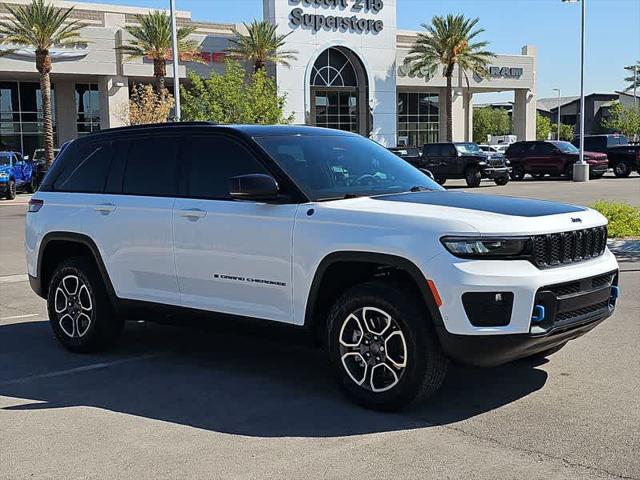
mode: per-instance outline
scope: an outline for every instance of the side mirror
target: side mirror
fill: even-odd
[[[228,183],[229,193],[232,199],[247,200],[273,200],[278,198],[279,187],[275,179],[269,175],[261,174],[249,174],[229,178]]]

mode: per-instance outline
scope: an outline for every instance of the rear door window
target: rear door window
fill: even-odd
[[[181,137],[161,135],[133,137],[128,140],[128,147],[126,151],[126,163],[122,185],[122,193],[130,195],[155,196],[173,196],[178,194],[178,180],[179,172],[177,155]]]
[[[56,179],[53,185],[54,191],[93,193],[102,193],[106,182],[112,158],[112,149],[111,142],[106,141],[104,142],[89,142],[81,144],[75,151],[76,158],[74,162],[67,162],[66,167]]]

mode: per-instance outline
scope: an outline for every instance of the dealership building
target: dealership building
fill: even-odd
[[[403,62],[417,37],[417,32],[398,29],[396,23],[396,0],[264,0],[262,16],[277,25],[279,34],[289,34],[285,49],[296,51],[296,59],[288,66],[270,67],[280,92],[287,95],[286,114],[293,114],[294,122],[353,131],[390,146],[398,144],[419,145],[444,139],[445,123],[445,79],[440,71],[433,77],[420,73],[411,75]],[[143,8],[52,0],[54,5],[64,8],[75,7],[72,17],[86,23],[82,35],[88,45],[71,49],[52,48],[53,65],[52,78],[56,145],[96,130],[122,125],[132,84],[153,82],[153,64],[147,59],[132,60],[116,51],[116,46],[127,43],[128,35],[122,27],[137,23],[136,16],[151,11]],[[518,54],[500,54],[492,60],[487,76],[483,78],[455,71],[453,83],[453,135],[456,141],[472,140],[473,96],[480,93],[514,91],[513,114],[514,133],[521,139],[535,139],[536,93],[536,50],[527,44]],[[42,111],[34,52],[25,48],[0,58],[0,148],[20,151],[29,156],[41,143]],[[193,36],[201,45],[203,63],[181,63],[177,73],[183,79],[189,70],[205,76],[223,70],[225,51],[236,29],[243,31],[243,25],[193,21],[190,12],[178,11],[178,26],[191,25],[197,28]],[[27,4],[29,0],[9,0],[0,4],[0,18],[8,14],[6,5]],[[431,17],[427,1],[423,12],[415,12],[427,22]],[[168,65],[168,85],[172,83],[173,69]]]

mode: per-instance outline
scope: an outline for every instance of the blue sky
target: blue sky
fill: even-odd
[[[522,45],[531,44],[538,48],[538,97],[555,96],[552,88],[561,88],[563,95],[579,95],[580,3],[563,3],[559,0],[397,0],[398,29],[420,29],[420,23],[427,22],[436,14],[459,13],[480,18],[480,24],[486,31],[484,38],[491,42],[491,49],[497,53],[519,53]],[[587,0],[587,33],[586,92],[610,92],[624,88],[624,67],[640,59],[640,0]],[[236,23],[262,17],[262,0],[176,0],[178,9],[191,11],[194,20],[230,22]],[[168,0],[104,0],[100,3],[113,3],[151,7],[168,8]],[[512,94],[478,96],[476,102],[511,99]]]

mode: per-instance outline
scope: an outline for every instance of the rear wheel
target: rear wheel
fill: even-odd
[[[466,170],[465,175],[465,179],[468,187],[474,188],[479,186],[482,178],[481,173],[476,167],[471,167]]]
[[[446,177],[439,177],[437,176],[436,175],[435,180],[441,186],[445,184],[447,179]]]
[[[6,192],[5,197],[7,200],[11,200],[15,199],[16,195],[16,184],[14,180],[9,180],[9,181],[6,188],[7,188]]]
[[[336,302],[329,315],[328,339],[330,360],[339,383],[348,396],[357,403],[368,408],[383,410],[395,410],[432,395],[441,385],[445,377],[448,361],[443,355],[424,308],[416,297],[408,294],[393,284],[384,282],[372,282],[353,287]]]
[[[619,160],[614,164],[613,169],[615,176],[621,178],[627,177],[631,174],[631,169],[627,162],[621,161]]]
[[[50,324],[58,340],[69,350],[76,352],[89,352],[103,349],[113,344],[119,337],[123,329],[123,321],[113,315],[105,286],[96,267],[89,259],[82,257],[75,257],[62,262],[55,270],[48,289],[47,304]]]
[[[32,176],[32,177],[28,185],[27,186],[27,192],[31,194],[35,192],[37,189],[37,182],[35,176]]]
[[[599,173],[594,173],[590,174],[590,178],[593,179],[599,179],[603,177],[605,173],[606,172],[597,172]]]
[[[523,180],[525,175],[525,172],[522,166],[514,166],[510,175],[512,180],[519,181]]]

